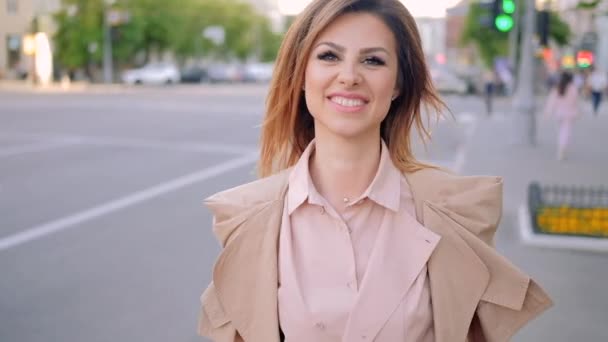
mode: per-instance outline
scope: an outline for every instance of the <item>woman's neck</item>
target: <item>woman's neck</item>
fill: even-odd
[[[369,186],[377,172],[380,160],[381,147],[379,134],[363,138],[351,139],[346,139],[320,134],[315,137],[315,150],[309,161],[309,167],[312,180],[320,194],[338,211],[342,211],[346,204],[360,196]]]

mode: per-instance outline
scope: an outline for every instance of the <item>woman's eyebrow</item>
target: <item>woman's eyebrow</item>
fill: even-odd
[[[376,52],[383,52],[387,54],[390,54],[388,50],[382,47],[370,47],[366,48],[360,49],[360,53],[362,54],[366,54]],[[326,45],[336,50],[341,53],[343,53],[346,49],[346,48],[342,46],[332,42],[321,42],[315,46],[317,47],[322,45]]]

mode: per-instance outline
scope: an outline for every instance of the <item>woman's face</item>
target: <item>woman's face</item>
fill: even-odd
[[[349,13],[338,18],[322,32],[315,42],[306,66],[304,88],[307,107],[314,118],[316,135],[323,134],[335,135],[349,139],[380,135],[380,125],[387,114],[393,97],[398,95],[397,83],[398,61],[394,35],[381,19],[369,13]]]

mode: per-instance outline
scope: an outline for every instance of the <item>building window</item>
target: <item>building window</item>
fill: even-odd
[[[16,14],[18,10],[18,0],[6,0],[6,7],[7,13],[12,14]]]
[[[8,69],[14,71],[18,77],[22,77],[24,72],[27,72],[23,68],[21,57],[21,42],[22,36],[15,34],[9,34],[6,38],[5,46],[7,55],[7,65]]]

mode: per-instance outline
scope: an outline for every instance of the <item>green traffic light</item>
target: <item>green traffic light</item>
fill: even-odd
[[[503,12],[509,14],[513,14],[515,11],[515,2],[512,0],[503,0],[502,5]]]
[[[514,23],[513,18],[507,15],[503,14],[500,15],[495,18],[495,25],[498,30],[502,32],[506,32],[510,31],[513,27]]]

